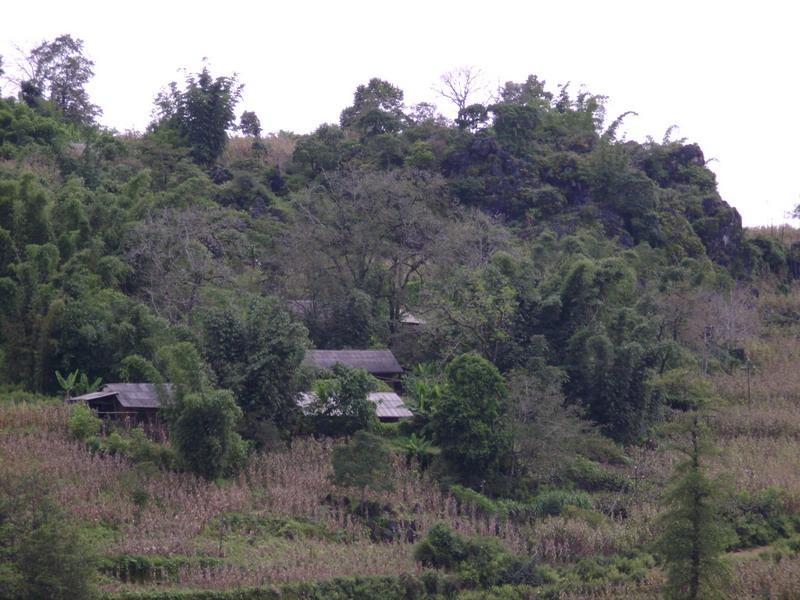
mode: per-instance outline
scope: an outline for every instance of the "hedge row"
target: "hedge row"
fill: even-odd
[[[431,572],[416,576],[409,575],[338,578],[327,581],[289,584],[267,588],[247,588],[220,591],[210,590],[156,590],[141,592],[122,592],[106,593],[101,600],[372,600],[378,598],[389,600],[419,600],[435,598],[454,598],[462,583],[456,578]]]

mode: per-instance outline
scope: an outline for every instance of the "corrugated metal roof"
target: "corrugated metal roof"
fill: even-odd
[[[404,311],[400,311],[400,322],[405,324],[412,325],[425,325],[427,321],[411,313]]]
[[[374,392],[368,394],[368,400],[375,404],[376,408],[376,416],[379,418],[409,418],[413,417],[413,413],[406,407],[401,397],[393,392]],[[318,402],[318,397],[313,392],[304,392],[297,395],[296,403],[304,413],[309,414],[309,410],[312,404]]]
[[[402,374],[402,368],[390,350],[312,350],[307,352],[303,364],[324,368],[329,368],[338,363],[354,368],[362,368],[373,374]]]
[[[409,418],[413,417],[413,413],[406,407],[401,397],[397,394],[393,392],[377,392],[368,394],[368,399],[376,405],[376,415],[380,418]]]
[[[150,383],[112,383],[104,386],[102,391],[111,391],[117,393],[120,403],[123,407],[130,408],[160,408],[160,401],[158,393],[158,385]],[[171,385],[166,383],[163,387],[167,393],[171,393]]]
[[[73,397],[68,400],[71,402],[83,402],[105,398],[115,396],[117,392],[103,391],[99,391]]]

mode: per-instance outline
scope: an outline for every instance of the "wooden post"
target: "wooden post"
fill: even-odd
[[[747,398],[748,406],[752,405],[751,404],[751,363],[748,358],[746,365],[747,369]]]
[[[225,525],[225,517],[223,514],[220,518],[219,527],[219,548],[218,552],[220,557],[224,557],[223,550],[224,535]]]

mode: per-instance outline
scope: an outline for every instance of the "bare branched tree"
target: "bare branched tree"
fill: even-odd
[[[432,259],[442,234],[443,224],[437,212],[446,209],[449,201],[441,178],[417,171],[399,170],[390,172],[338,172],[327,177],[325,185],[307,190],[297,195],[298,227],[287,241],[287,247],[298,249],[287,257],[287,263],[295,263],[294,272],[306,276],[310,289],[333,280],[345,288],[355,288],[385,298],[388,303],[391,323],[398,323],[402,309],[406,304],[408,288],[421,279],[425,268]],[[315,296],[313,288],[305,292]]]
[[[201,300],[201,291],[208,286],[225,286],[231,283],[234,273],[230,263],[241,262],[242,256],[231,256],[247,247],[241,232],[245,226],[238,218],[228,215],[220,209],[194,208],[180,210],[170,209],[150,213],[132,228],[127,241],[128,249],[126,258],[136,271],[138,293],[150,306],[157,315],[167,318],[172,323],[192,323],[195,311]]]
[[[487,88],[483,78],[482,72],[474,67],[464,66],[448,72],[442,75],[440,79],[440,85],[436,90],[440,95],[449,100],[454,104],[459,112],[463,111],[466,107],[470,105],[470,98],[474,99],[475,94],[486,94]]]

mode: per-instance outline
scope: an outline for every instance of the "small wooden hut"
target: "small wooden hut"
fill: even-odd
[[[120,420],[131,420],[137,422],[152,422],[156,420],[158,411],[161,405],[161,397],[165,394],[171,394],[171,384],[160,385],[151,383],[111,383],[103,386],[100,391],[90,393],[72,398],[71,402],[83,402],[98,413],[99,417]]]

